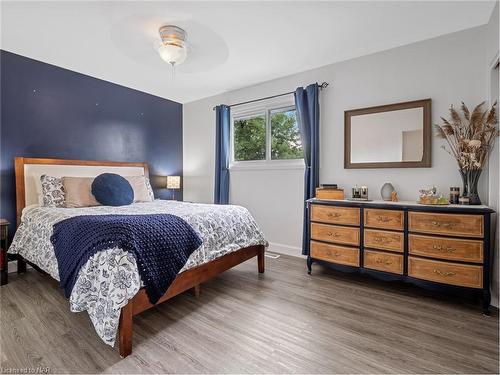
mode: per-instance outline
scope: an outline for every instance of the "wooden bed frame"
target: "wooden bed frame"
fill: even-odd
[[[257,255],[258,273],[264,273],[265,266],[264,257],[265,248],[262,244],[240,249],[206,263],[187,270],[179,274],[166,292],[155,305],[157,305],[189,289],[194,289],[195,295],[199,296],[201,283],[213,278],[225,271]],[[60,159],[30,158],[16,157],[15,162],[17,221],[18,227],[20,223],[22,212],[26,205],[25,192],[25,165],[39,164],[46,165],[64,165],[106,167],[142,167],[145,175],[149,176],[147,164],[142,163],[100,161],[72,160]],[[137,294],[121,309],[119,328],[119,351],[122,358],[130,355],[132,351],[133,317],[138,314],[155,306],[150,303],[144,288],[141,288]],[[19,255],[18,260],[18,273],[26,272],[26,261]]]

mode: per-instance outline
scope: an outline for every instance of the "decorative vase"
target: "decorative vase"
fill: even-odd
[[[462,179],[463,185],[463,191],[462,195],[469,198],[469,205],[481,205],[481,201],[478,194],[477,187],[478,183],[482,170],[483,169],[473,169],[469,170],[459,170]]]
[[[392,196],[392,192],[396,191],[395,190],[392,184],[388,182],[382,186],[380,193],[382,198],[385,201],[391,201]]]

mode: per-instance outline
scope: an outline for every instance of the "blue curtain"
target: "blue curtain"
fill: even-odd
[[[219,204],[229,204],[229,165],[230,131],[230,108],[226,105],[220,105],[216,107],[216,153],[215,178],[214,203]]]
[[[298,123],[304,155],[305,164],[306,166],[304,180],[304,201],[313,197],[315,196],[315,190],[319,185],[319,88],[317,83],[309,85],[306,89],[300,87],[295,90],[295,99],[296,111]],[[309,232],[307,206],[304,202],[303,235],[302,254],[309,255]]]

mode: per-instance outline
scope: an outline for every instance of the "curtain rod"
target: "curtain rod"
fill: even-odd
[[[255,102],[270,99],[287,95],[293,94],[296,92],[294,91],[290,91],[292,92],[288,92],[271,96],[256,99],[243,102],[237,103],[230,105],[227,106],[230,107],[238,106]],[[320,90],[322,90],[328,87],[330,83],[324,82],[320,83],[322,84],[317,84]],[[213,106],[213,110],[217,109]]]

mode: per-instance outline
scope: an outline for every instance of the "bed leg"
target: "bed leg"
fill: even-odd
[[[194,298],[198,299],[200,298],[201,284],[198,284],[193,287]]]
[[[17,260],[17,273],[19,274],[26,273],[27,265],[25,261],[21,258],[19,257]]]
[[[122,306],[119,324],[119,347],[120,357],[124,358],[131,354],[132,350],[132,329],[133,319],[132,302],[129,300],[128,304],[123,307]]]
[[[261,246],[257,255],[258,267],[258,272],[260,273],[264,273],[265,269],[265,247],[263,246]]]

